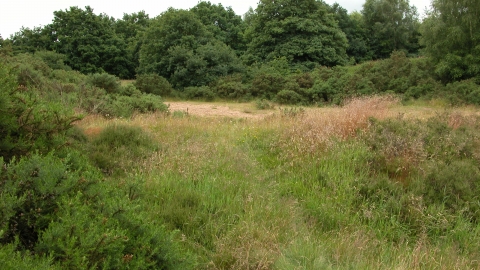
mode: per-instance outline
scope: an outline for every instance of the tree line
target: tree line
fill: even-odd
[[[480,18],[480,4],[474,0],[455,1],[451,0],[433,0],[425,19],[421,22],[416,8],[406,0],[366,0],[361,11],[349,13],[338,4],[331,5],[315,0],[261,0],[255,9],[250,9],[243,17],[235,13],[232,8],[208,2],[200,2],[189,10],[169,9],[153,19],[143,11],[125,15],[120,19],[115,19],[105,14],[95,14],[90,5],[84,8],[74,7],[64,10],[54,11],[52,23],[42,27],[24,28],[5,40],[0,38],[2,52],[11,54],[53,51],[70,67],[85,74],[104,72],[129,80],[140,74],[157,74],[165,78],[177,89],[182,90],[186,87],[207,85],[224,76],[243,73],[251,67],[285,57],[291,70],[309,71],[319,66],[341,66],[388,58],[395,51],[402,51],[408,56],[427,56],[434,66],[436,78],[445,83],[478,77],[480,73]]]

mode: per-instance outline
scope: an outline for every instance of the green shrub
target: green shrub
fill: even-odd
[[[8,244],[6,245],[0,245],[0,260],[2,263],[2,268],[7,269],[32,269],[45,270],[62,269],[61,267],[53,264],[53,257],[51,256],[39,257],[41,256],[33,256],[27,251],[17,251],[17,244]]]
[[[101,114],[108,118],[120,117],[125,118],[131,117],[135,112],[141,113],[156,112],[168,112],[168,106],[164,104],[162,99],[158,96],[151,94],[140,94],[138,93],[131,96],[108,95],[103,97],[101,100],[101,104],[97,107],[96,112]]]
[[[94,73],[96,74],[92,74],[87,77],[87,81],[90,85],[104,89],[107,93],[119,93],[121,88],[120,87],[120,82],[119,78],[113,75],[111,75],[107,73]]]
[[[121,86],[120,93],[122,95],[126,96],[141,95],[141,92],[136,88],[134,84],[130,83],[123,86]]]
[[[252,95],[258,97],[265,98],[270,100],[273,99],[280,90],[283,89],[286,81],[285,76],[280,73],[274,71],[270,72],[265,71],[261,73],[256,74],[252,81],[251,90]]]
[[[170,83],[163,77],[157,74],[140,74],[136,76],[135,86],[142,92],[147,93],[153,94],[161,96],[166,96],[170,95],[173,89]]]
[[[54,80],[61,81],[59,82],[67,83],[80,84],[80,83],[85,81],[87,77],[83,74],[77,71],[67,71],[62,69],[58,69],[56,70],[52,70],[49,77]]]
[[[16,81],[14,73],[6,66],[0,65],[0,132],[2,135],[0,138],[0,156],[4,157],[7,161],[14,156],[22,156],[34,151],[38,151],[42,153],[46,153],[52,150],[63,146],[65,141],[64,135],[74,122],[80,119],[74,115],[72,110],[62,104],[58,103],[49,102],[42,100],[38,92],[35,88],[19,87]]]
[[[64,63],[65,59],[66,61],[66,56],[63,54],[58,53],[53,51],[36,51],[34,55],[39,58],[43,60],[51,69],[56,70],[61,70],[70,71],[73,69]]]
[[[1,262],[8,265],[14,263],[18,255],[11,250],[13,247],[20,252],[28,252],[35,255],[34,258],[27,255],[21,265],[27,265],[36,262],[45,268],[54,263],[64,269],[100,268],[105,269],[191,269],[193,260],[189,255],[183,252],[175,242],[175,234],[167,232],[162,225],[149,220],[138,201],[141,194],[139,183],[123,184],[116,185],[109,182],[99,181],[102,177],[98,170],[90,166],[85,158],[68,156],[60,160],[51,153],[44,157],[36,155],[6,164],[0,159],[0,207],[2,215],[0,217],[0,243],[5,246],[0,247],[0,258],[8,253],[12,256]],[[82,163],[76,165],[72,164],[72,160]]]
[[[220,78],[215,82],[213,87],[212,87],[215,92],[217,96],[224,98],[239,99],[243,99],[247,96],[252,95],[249,92],[247,87],[243,84],[242,80],[242,76],[238,75],[225,76]]]
[[[455,105],[467,104],[471,104],[480,105],[480,85],[477,84],[473,78],[469,80],[454,82],[446,85],[444,93],[451,102]]]
[[[188,87],[184,89],[185,97],[189,99],[196,99],[208,101],[213,101],[215,98],[215,94],[210,87],[206,86],[202,86],[198,87]]]
[[[27,158],[21,159],[18,163],[14,161],[10,164],[2,166],[1,183],[2,197],[6,196],[7,200],[2,200],[2,205],[3,213],[0,227],[7,230],[1,237],[1,244],[14,243],[16,237],[19,239],[19,249],[24,249],[33,250],[40,236],[41,232],[49,226],[51,222],[56,220],[57,203],[60,198],[69,194],[73,194],[84,191],[98,175],[93,172],[85,172],[81,178],[77,172],[69,172],[68,166],[69,160],[68,156],[62,164],[52,153],[44,157],[37,155]]]
[[[283,90],[279,92],[278,92],[276,96],[275,97],[275,101],[281,104],[298,104],[302,102],[303,100],[302,96],[296,92],[291,90]]]

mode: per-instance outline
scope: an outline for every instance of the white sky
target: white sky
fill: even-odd
[[[96,14],[104,13],[115,18],[122,18],[124,13],[129,14],[143,10],[152,18],[172,7],[179,9],[188,9],[193,7],[201,0],[178,0],[174,1],[136,0],[97,1],[89,0],[10,0],[3,3],[0,10],[0,34],[4,39],[19,31],[22,26],[30,28],[41,26],[51,23],[53,19],[53,12],[59,10],[65,10],[72,6],[77,6],[83,9],[86,6],[91,6]],[[231,6],[237,15],[243,15],[248,10],[250,6],[255,9],[259,0],[210,0],[211,3],[220,3],[226,7]],[[350,12],[355,11],[360,11],[365,0],[323,0],[330,4],[337,2]],[[416,6],[421,15],[426,7],[430,5],[430,0],[410,0],[410,4]]]

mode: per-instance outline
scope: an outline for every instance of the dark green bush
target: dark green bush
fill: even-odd
[[[121,86],[120,93],[121,95],[128,96],[140,95],[141,93],[135,86],[134,84],[130,83],[123,86]]]
[[[18,163],[13,161],[12,164],[2,165],[1,182],[0,181],[2,197],[6,196],[7,200],[2,200],[2,207],[3,211],[0,227],[6,230],[0,238],[2,244],[11,243],[15,243],[15,238],[19,239],[19,249],[24,249],[33,250],[40,236],[41,232],[47,228],[51,222],[56,220],[57,203],[59,199],[66,195],[84,191],[95,179],[100,177],[93,172],[82,172],[82,177],[79,176],[78,172],[70,172],[68,168],[69,159],[68,156],[62,164],[52,153],[44,157],[37,155],[27,158],[21,159]]]
[[[80,83],[85,81],[87,77],[83,74],[77,71],[67,71],[62,69],[58,69],[56,70],[52,70],[49,77],[54,80],[59,81],[63,83],[67,83],[80,84]]]
[[[61,267],[53,264],[53,256],[46,257],[33,256],[27,251],[18,251],[16,248],[18,244],[9,244],[5,245],[0,245],[0,260],[2,263],[2,268],[7,269],[30,269],[47,270],[62,269]]]
[[[62,54],[56,52],[50,51],[36,51],[34,55],[39,58],[43,60],[51,69],[56,70],[63,70],[70,71],[73,69],[64,63],[65,59],[66,61],[66,56]]]
[[[238,75],[232,75],[219,78],[214,84],[213,89],[217,96],[224,98],[239,99],[243,99],[251,95],[246,85],[243,84],[242,80],[242,76],[237,74]]]
[[[445,94],[448,99],[455,105],[468,104],[473,104],[480,105],[480,85],[477,84],[473,78],[469,80],[461,81],[450,83],[445,86]]]
[[[274,98],[278,92],[283,89],[286,81],[285,76],[280,73],[274,71],[270,72],[265,72],[267,71],[256,74],[252,81],[251,90],[252,95],[258,97],[265,98],[270,100]]]
[[[188,99],[195,99],[209,101],[213,101],[215,98],[215,94],[210,87],[206,86],[202,86],[198,87],[188,87],[184,89],[185,97]]]
[[[298,104],[302,103],[303,99],[301,95],[294,91],[290,90],[283,90],[279,92],[278,92],[276,96],[275,97],[275,101],[281,104]]]
[[[107,93],[119,93],[121,88],[120,82],[119,78],[114,75],[111,75],[107,73],[97,73],[89,75],[88,74],[87,80],[88,84],[97,87],[104,89]]]
[[[170,83],[163,77],[157,74],[140,74],[136,76],[135,86],[142,92],[147,93],[153,94],[161,96],[169,96],[173,89]]]
[[[140,113],[157,112],[168,112],[168,106],[164,104],[162,99],[158,96],[151,94],[142,94],[138,93],[131,96],[108,95],[103,97],[101,100],[102,103],[97,107],[96,112],[101,114],[108,118],[120,117],[127,118],[132,116],[136,112]]]
[[[89,165],[87,160],[81,156],[67,156],[61,159],[51,153],[45,157],[34,155],[5,165],[0,157],[0,212],[0,242],[3,246],[0,250],[0,258],[6,254],[14,255],[1,263],[12,264],[18,255],[12,254],[12,248],[35,255],[35,259],[27,256],[21,265],[36,262],[46,269],[52,262],[64,269],[80,269],[91,268],[114,269],[192,269],[192,258],[183,252],[174,241],[175,234],[167,232],[161,224],[157,224],[145,215],[137,199],[142,195],[139,183],[117,185],[99,180],[103,178],[100,173]],[[72,164],[72,160],[81,163],[76,165]]]
[[[57,103],[49,102],[42,100],[36,88],[28,88],[24,86],[18,86],[15,75],[11,69],[4,65],[0,65],[0,135],[0,155],[7,161],[14,156],[21,156],[34,151],[45,153],[63,146],[65,134],[70,127],[72,123],[80,119],[73,115],[73,111],[64,105]]]

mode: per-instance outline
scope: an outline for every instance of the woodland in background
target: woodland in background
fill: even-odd
[[[425,18],[420,22],[417,10],[406,0],[367,0],[360,12],[349,13],[337,3],[331,6],[321,1],[282,1],[260,1],[255,10],[251,9],[241,17],[230,8],[208,2],[201,2],[189,10],[178,10],[171,8],[152,19],[143,11],[124,15],[122,19],[115,19],[105,14],[95,14],[93,8],[88,6],[84,9],[77,7],[55,11],[52,23],[42,27],[24,28],[9,38],[0,41],[2,54],[11,56],[23,53],[36,54],[48,62],[62,61],[68,67],[84,74],[107,73],[123,79],[132,79],[144,75],[158,75],[164,78],[179,92],[184,92],[187,87],[208,87],[214,96],[223,96],[214,87],[222,84],[226,87],[240,87],[234,98],[244,97],[275,98],[269,93],[265,93],[263,89],[252,90],[252,85],[260,72],[271,77],[281,73],[310,75],[320,68],[346,67],[372,60],[388,59],[393,52],[403,52],[405,56],[422,63],[423,80],[434,80],[444,85],[458,81],[474,79],[477,84],[480,71],[479,41],[480,37],[479,4],[475,1],[459,1],[434,0]],[[302,96],[302,92],[287,86],[277,85],[275,91],[293,91]],[[396,89],[386,88],[377,90],[400,92]],[[196,91],[201,96],[206,89]],[[335,89],[341,92],[348,91],[344,89]]]

